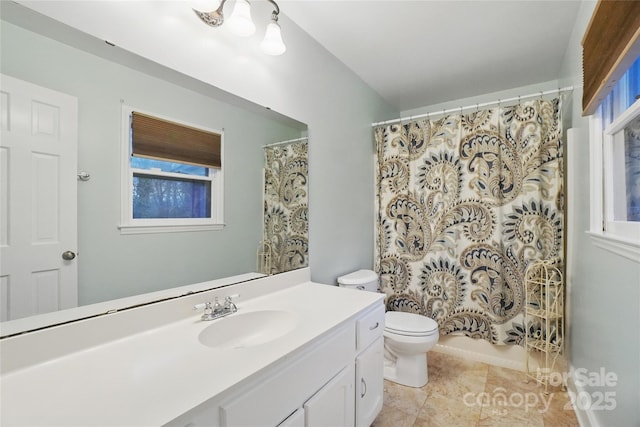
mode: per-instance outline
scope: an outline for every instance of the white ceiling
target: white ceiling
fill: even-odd
[[[560,67],[580,4],[580,0],[507,0],[499,1],[477,0],[393,0],[280,0],[281,11],[359,76],[388,102],[400,111],[483,94],[559,79]],[[286,43],[286,29],[283,25],[283,35]]]

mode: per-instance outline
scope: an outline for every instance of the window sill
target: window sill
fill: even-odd
[[[591,238],[592,241],[595,246],[613,253],[633,261],[640,264],[640,242],[621,238],[614,235],[587,231],[587,233]]]
[[[191,225],[120,225],[119,227],[121,235],[138,234],[169,233],[176,232],[212,231],[221,230],[225,227],[225,224],[193,224]]]

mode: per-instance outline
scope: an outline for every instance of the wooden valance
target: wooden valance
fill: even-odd
[[[583,98],[582,103],[583,115],[593,114],[615,85],[619,79],[640,55],[640,1],[618,0],[599,0],[586,31],[582,42],[583,52]]]
[[[207,131],[164,120],[137,112],[132,113],[132,155],[142,157],[215,168],[221,168],[221,134]]]

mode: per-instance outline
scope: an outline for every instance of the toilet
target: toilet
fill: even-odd
[[[410,387],[421,387],[427,384],[428,380],[427,362],[426,353],[437,344],[439,336],[437,323],[431,318],[417,314],[392,311],[387,311],[385,315],[384,343],[385,347],[384,378],[390,381]],[[374,292],[378,292],[378,276],[373,270],[359,270],[337,278],[340,287]]]

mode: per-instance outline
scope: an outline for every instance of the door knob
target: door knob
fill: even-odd
[[[74,259],[76,256],[76,254],[72,251],[69,250],[62,253],[62,259],[65,260],[69,261]]]

